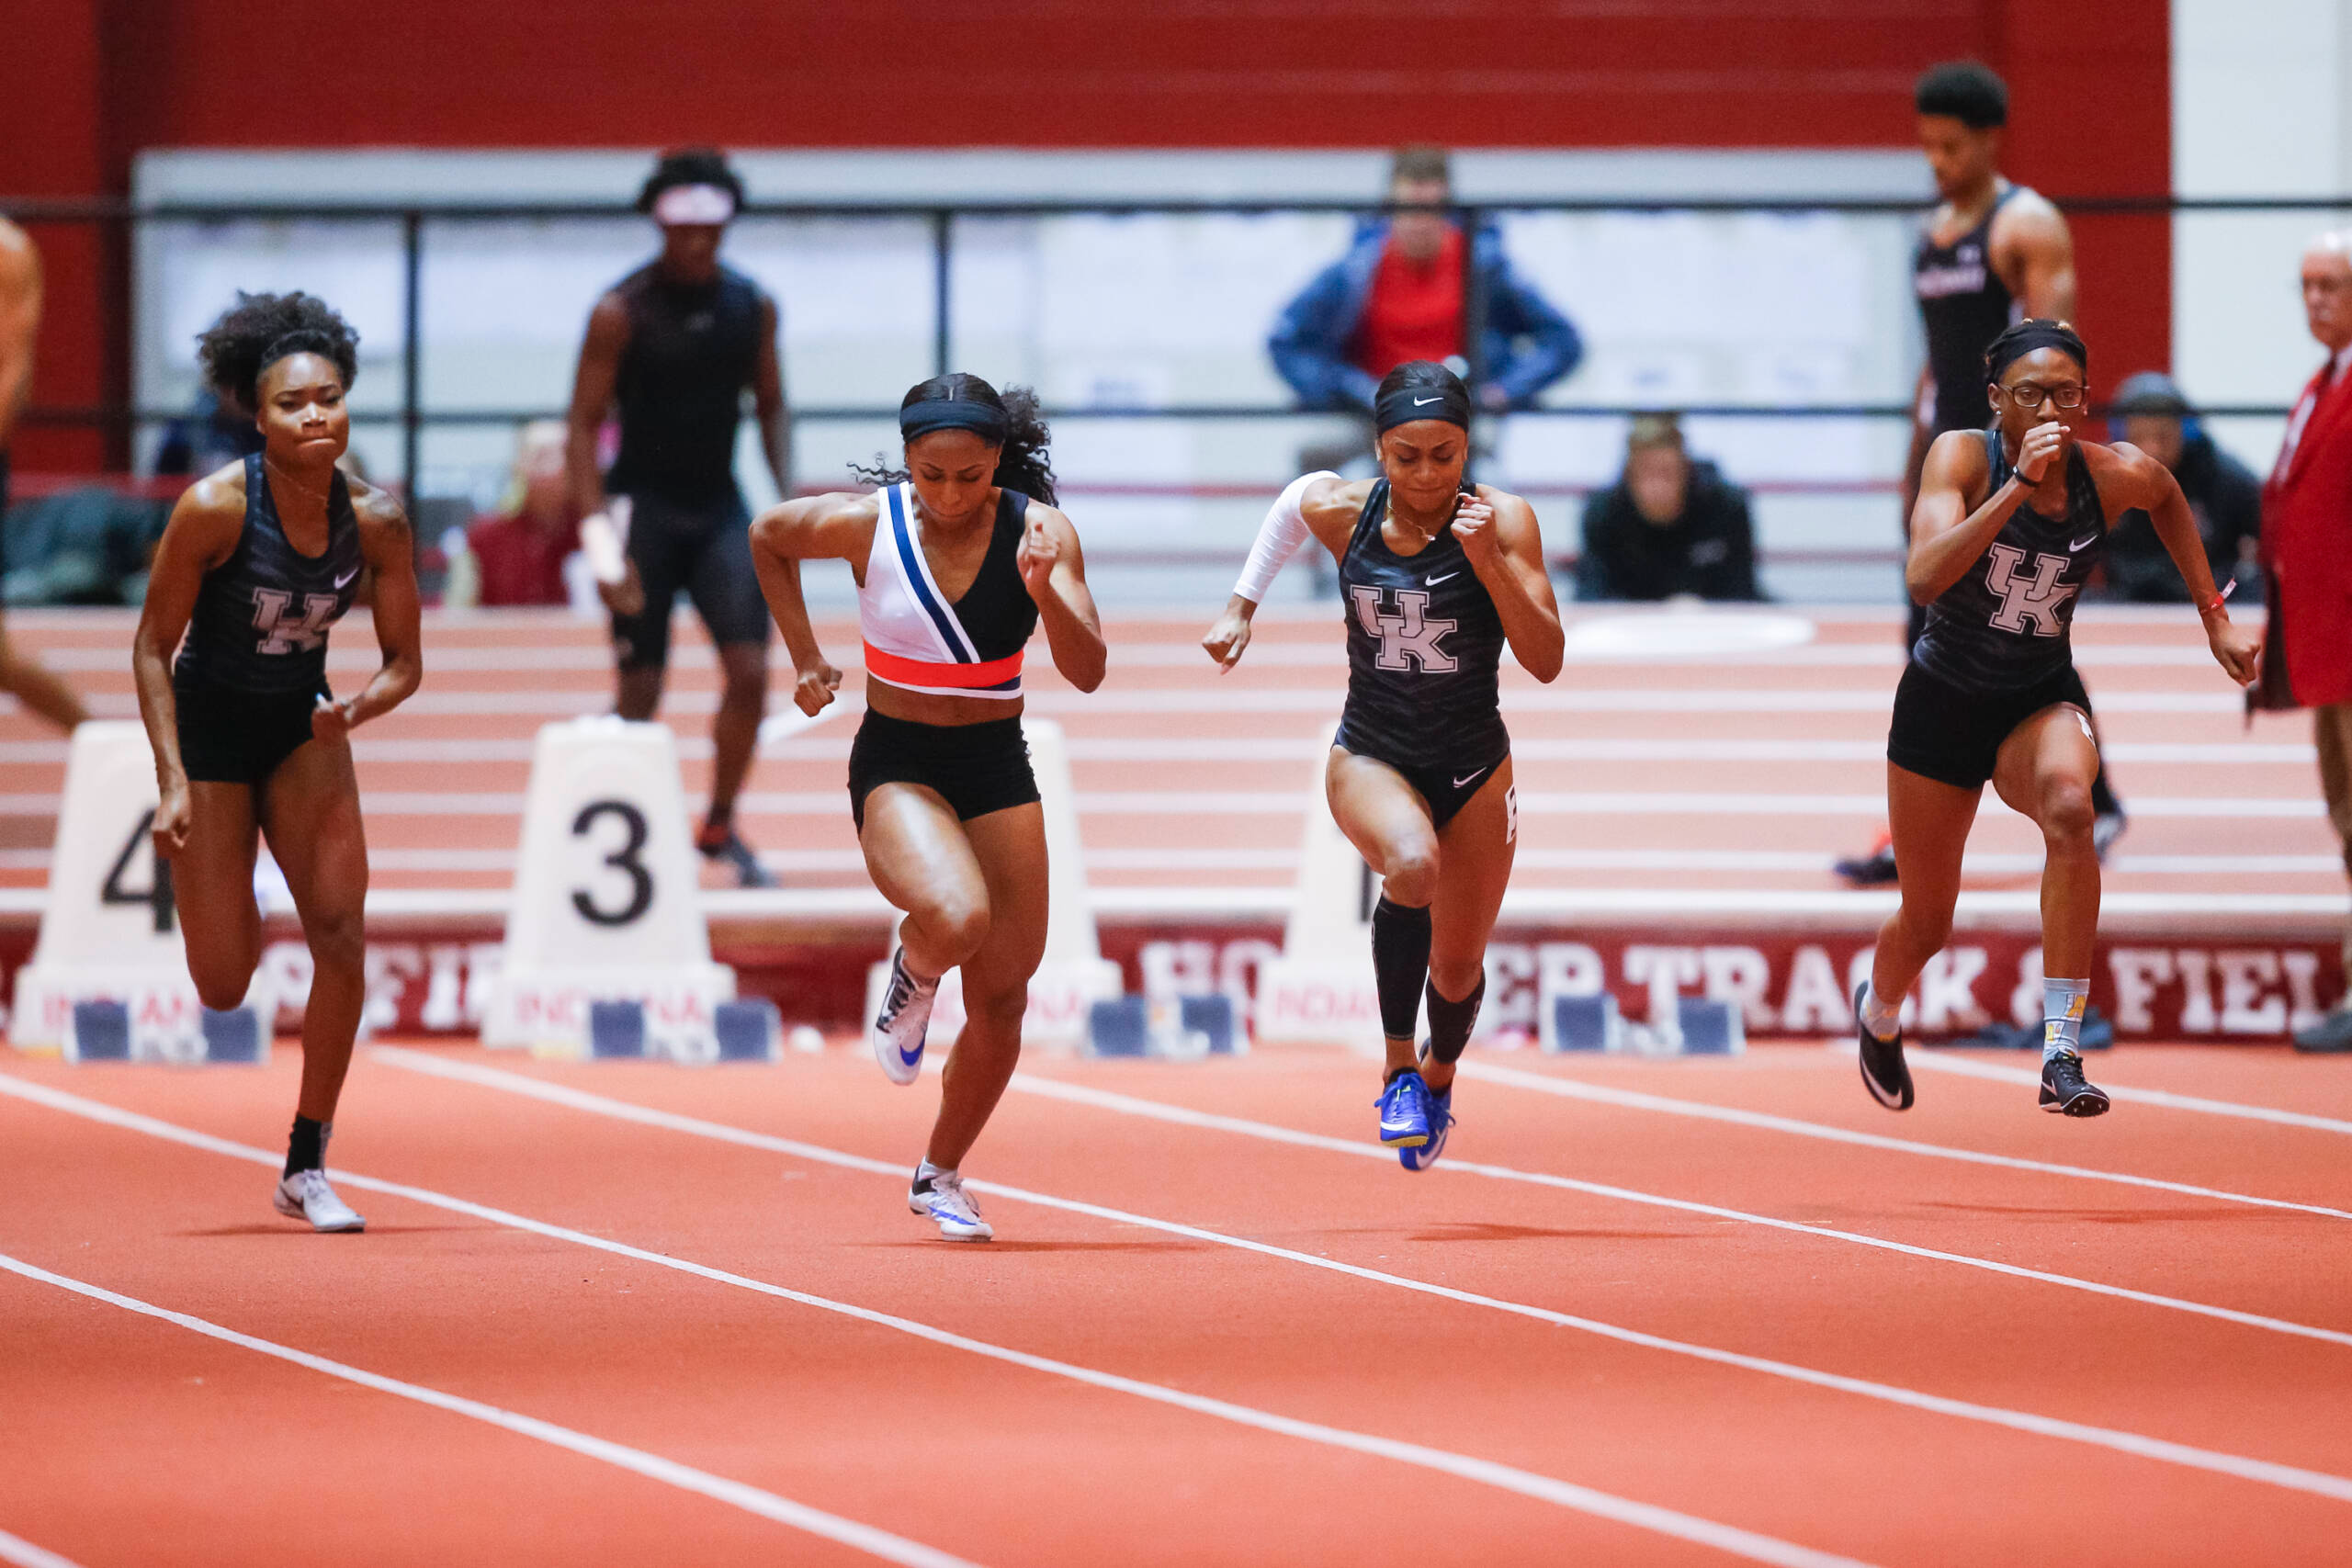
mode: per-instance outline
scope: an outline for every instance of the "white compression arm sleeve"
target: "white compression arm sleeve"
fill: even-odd
[[[1310,536],[1302,513],[1303,500],[1309,486],[1320,479],[1340,478],[1329,469],[1304,475],[1286,487],[1269,510],[1233,592],[1254,604],[1262,603],[1279,570]]]

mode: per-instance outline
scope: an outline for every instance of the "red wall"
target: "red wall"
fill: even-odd
[[[1139,6],[1100,0],[577,0],[564,6],[436,0],[322,8],[277,0],[41,0],[47,56],[0,53],[0,194],[120,193],[137,149],[173,146],[623,146],[695,141],[748,145],[1385,146],[1410,139],[1487,146],[1882,146],[1909,143],[1911,81],[1931,61],[1973,53],[2007,73],[2014,89],[2011,172],[2055,194],[2165,192],[2169,179],[2167,9],[2162,0],[2076,0],[2057,8],[1998,0],[1169,0]],[[2079,219],[2086,327],[2106,367],[2168,362],[2169,226],[2161,220]],[[57,282],[39,400],[86,403],[120,378],[123,289],[106,252],[52,231],[40,236]]]

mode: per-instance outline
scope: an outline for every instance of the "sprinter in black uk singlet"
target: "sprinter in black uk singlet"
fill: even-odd
[[[1913,524],[1905,579],[1927,620],[1896,694],[1887,748],[1888,814],[1901,875],[1901,904],[1880,931],[1871,976],[1856,995],[1863,1082],[1888,1109],[1908,1109],[1915,1094],[1900,1044],[1899,1009],[1914,980],[1949,937],[1967,838],[1985,784],[2042,830],[2045,856],[2041,890],[2044,1010],[2043,1109],[2071,1116],[2099,1115],[2109,1099],[2084,1079],[2080,1053],[2101,890],[2091,792],[2100,756],[2069,642],[2074,604],[2102,553],[2109,520],[2132,508],[2145,508],[2199,607],[2213,658],[2241,685],[2259,669],[2260,631],[2233,627],[2211,581],[2198,526],[2172,473],[2135,447],[2079,441],[2075,431],[2088,420],[2087,350],[2072,328],[2031,318],[2000,333],[1986,354],[1985,377],[1996,422],[1989,430],[1945,433],[1928,452]]]
[[[858,584],[866,708],[848,759],[849,807],[875,887],[904,915],[868,1042],[887,1077],[909,1086],[921,1073],[933,1005],[947,971],[960,971],[966,1021],[943,1073],[941,1105],[907,1201],[950,1241],[988,1241],[994,1234],[963,1187],[960,1170],[1017,1065],[1031,980],[1045,955],[1049,881],[1044,810],[1022,726],[1024,647],[1042,625],[1057,671],[1082,692],[1101,685],[1108,657],[1075,528],[1057,507],[1046,427],[1033,392],[954,373],[910,389],[899,412],[905,466],[858,471],[881,488],[793,500],[764,512],[752,527],[752,546],[763,592],[797,668],[796,705],[811,716],[831,704],[842,677],[818,645],[799,584],[803,559],[846,559]]]
[[[1498,711],[1498,676],[1504,646],[1540,681],[1554,680],[1563,665],[1565,638],[1533,512],[1521,497],[1464,482],[1472,400],[1464,383],[1439,364],[1413,360],[1382,380],[1374,410],[1382,479],[1351,482],[1327,472],[1295,480],[1272,509],[1226,611],[1203,641],[1211,657],[1229,669],[1247,649],[1252,618],[1280,567],[1311,535],[1338,559],[1350,660],[1350,688],[1325,778],[1333,818],[1383,883],[1372,919],[1372,946],[1386,1053],[1378,1134],[1408,1171],[1427,1169],[1438,1159],[1452,1123],[1451,1089],[1483,998],[1485,950],[1509,880],[1516,842],[1516,805],[1509,739]],[[1430,1021],[1426,1045],[1416,1047],[1416,1025],[1425,999]]]
[[[167,863],[191,976],[205,1006],[232,1009],[244,999],[260,953],[261,927],[253,890],[257,835],[266,836],[292,895],[314,965],[302,1023],[303,1068],[296,1118],[274,1206],[322,1231],[359,1231],[364,1221],[338,1199],[323,1175],[323,1156],[365,1000],[363,915],[368,867],[348,732],[401,703],[421,681],[418,598],[409,524],[391,496],[337,470],[350,434],[345,396],[356,370],[356,334],[322,301],[300,294],[244,297],[198,340],[207,378],[225,406],[254,412],[264,449],[201,479],[179,499],[157,550],[132,654],[141,710],[154,753],[161,797],[153,826],[158,863]],[[365,575],[382,664],[356,695],[336,701],[324,680],[328,635],[356,599]]]

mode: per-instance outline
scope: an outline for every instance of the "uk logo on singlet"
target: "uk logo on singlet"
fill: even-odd
[[[1442,649],[1440,640],[1459,625],[1454,619],[1429,619],[1427,614],[1431,595],[1423,590],[1393,590],[1397,610],[1392,615],[1383,608],[1383,590],[1371,586],[1354,586],[1350,589],[1359,622],[1367,635],[1380,639],[1381,648],[1374,662],[1382,671],[1407,671],[1416,667],[1427,673],[1452,673],[1459,669],[1457,660]]]
[[[267,656],[312,651],[322,646],[336,615],[339,602],[336,594],[305,594],[301,619],[289,622],[293,595],[284,591],[258,588],[254,590],[254,626],[261,634],[255,651]]]
[[[1987,590],[2001,602],[1989,619],[1994,627],[2014,633],[2030,632],[2038,637],[2057,637],[2064,632],[2064,607],[2079,592],[2079,585],[2061,585],[2058,581],[2069,562],[2066,556],[2035,552],[2031,575],[2022,574],[2026,553],[2013,546],[1996,542],[1988,547],[1986,574]]]

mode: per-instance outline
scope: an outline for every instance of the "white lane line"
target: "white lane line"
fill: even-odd
[[[80,1568],[70,1560],[5,1531],[0,1531],[0,1562],[6,1562],[17,1568]]]
[[[1577,1179],[1448,1157],[1437,1169],[1539,1186],[1804,1235],[1986,1271],[2309,1339],[2352,1347],[2350,1333],[1867,1235]],[[1018,1073],[1010,1087],[1017,1090],[1139,1117],[1376,1160],[1393,1160],[1392,1153],[1370,1142],[1359,1143]]]
[[[386,1376],[247,1334],[65,1276],[0,1252],[1,1269],[349,1382],[469,1418],[568,1450],[911,1568],[975,1568],[967,1560],[741,1483],[654,1454],[469,1398]]]
[[[1852,1145],[2036,1173],[2112,1183],[2227,1202],[2352,1220],[2352,1211],[2243,1193],[2152,1178],[1914,1141],[1747,1110],[1630,1090],[1465,1059],[1457,1069],[1462,1077],[1596,1103],[1725,1122]]]
[[[948,1348],[1250,1428],[1428,1470],[1784,1568],[1857,1568],[1859,1561],[1465,1454],[1288,1416],[999,1346],[898,1315],[785,1287],[428,1190],[338,1169],[334,1179],[342,1187],[379,1192],[845,1316]],[[68,1113],[264,1166],[277,1166],[280,1156],[1,1074],[0,1090]]]
[[[2352,1134],[2352,1121],[2295,1111],[2174,1093],[2159,1089],[2120,1088],[2105,1082],[2103,1074],[2100,1088],[2110,1099],[2344,1134]],[[1929,1052],[1913,1052],[1908,1058],[1911,1066],[1937,1072],[2024,1084],[2039,1084],[2039,1073]]]
[[[1611,1340],[1927,1411],[2352,1501],[2352,1480],[2118,1430],[1972,1402],[1656,1335],[1589,1318],[1405,1277],[1190,1224],[995,1182],[967,1178],[967,1186],[985,1194],[1218,1245],[1430,1296],[1566,1327]],[[379,1062],[430,1076],[487,1088],[618,1120],[843,1168],[903,1180],[904,1166],[657,1109],[495,1068],[457,1062],[398,1047],[380,1047],[370,1053]]]

